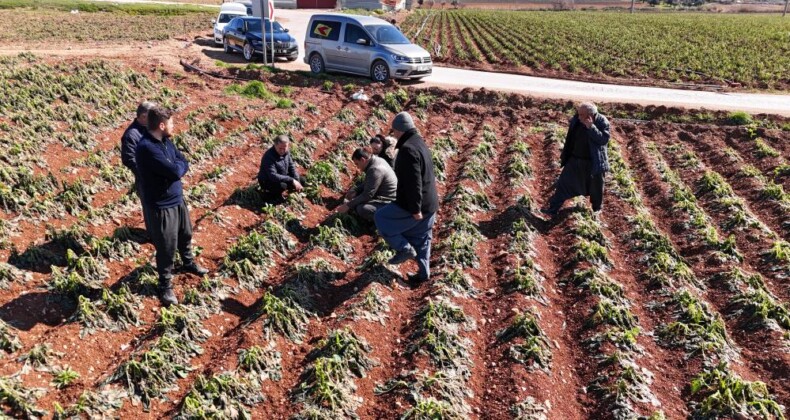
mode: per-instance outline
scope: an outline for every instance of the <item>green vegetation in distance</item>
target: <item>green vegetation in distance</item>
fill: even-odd
[[[78,0],[0,0],[0,9],[44,9],[62,11],[68,12],[74,10],[87,13],[104,12],[129,14],[132,15],[145,15],[176,16],[194,13],[214,13],[215,9],[208,7],[189,5],[151,4],[134,3],[124,4],[105,2],[98,2]]]

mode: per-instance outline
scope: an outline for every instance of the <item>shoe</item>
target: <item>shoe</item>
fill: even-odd
[[[414,287],[418,286],[423,283],[428,281],[429,279],[419,275],[418,273],[410,273],[412,274],[407,274],[407,282],[410,286]]]
[[[193,262],[193,263],[186,265],[182,266],[181,270],[182,272],[195,274],[199,276],[201,276],[205,275],[209,273],[209,270]]]
[[[171,280],[160,280],[159,287],[159,297],[160,301],[164,307],[168,307],[172,305],[178,304],[178,300],[173,290]]]
[[[417,255],[414,249],[410,245],[405,249],[397,252],[396,255],[391,258],[387,263],[393,265],[398,265],[403,263],[411,259],[414,259]]]

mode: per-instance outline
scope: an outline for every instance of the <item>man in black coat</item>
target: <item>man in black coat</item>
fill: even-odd
[[[141,199],[141,203],[144,207],[144,201],[142,198],[136,159],[136,149],[139,142],[147,133],[147,116],[149,111],[156,106],[154,102],[144,101],[138,105],[135,118],[129,126],[124,132],[121,139],[121,158],[122,164],[132,171],[135,181],[135,189],[139,198]],[[143,207],[143,214],[146,230],[148,227],[147,213]]]
[[[286,191],[302,191],[304,182],[304,178],[299,175],[293,160],[289,151],[290,143],[289,137],[285,135],[278,135],[274,140],[273,145],[262,156],[259,172],[257,178],[260,186],[264,193],[264,201],[275,204],[283,202],[283,193]]]
[[[396,255],[388,262],[391,264],[400,264],[410,259],[416,258],[419,269],[417,274],[408,276],[412,285],[428,280],[431,274],[429,265],[432,231],[439,205],[432,157],[427,145],[418,132],[411,116],[404,111],[395,116],[392,122],[392,133],[398,139],[396,146],[398,153],[394,167],[397,178],[396,200],[375,212],[375,222],[378,230],[390,247],[396,251]]]
[[[609,170],[607,147],[610,137],[610,126],[608,121],[603,115],[599,114],[595,105],[591,103],[582,103],[577,108],[577,114],[571,118],[565,142],[560,159],[563,169],[556,183],[556,190],[547,207],[541,210],[544,213],[553,216],[557,214],[565,201],[578,196],[589,196],[596,217],[602,209],[605,173]]]
[[[192,229],[189,212],[183,197],[183,189],[181,179],[189,169],[189,165],[182,153],[176,149],[170,138],[173,132],[172,112],[163,108],[155,107],[148,114],[148,132],[138,144],[135,156],[139,173],[142,196],[145,202],[144,208],[148,213],[148,231],[156,250],[156,264],[159,277],[160,299],[165,306],[178,303],[172,287],[175,251],[178,251],[183,262],[182,270],[202,276],[209,271],[197,264],[191,247]]]

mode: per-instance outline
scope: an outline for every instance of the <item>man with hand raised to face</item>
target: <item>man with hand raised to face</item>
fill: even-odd
[[[182,270],[202,276],[209,271],[197,264],[192,249],[192,228],[189,211],[183,197],[183,188],[181,180],[190,167],[183,154],[177,150],[171,139],[174,129],[173,114],[170,110],[157,106],[148,112],[148,132],[138,144],[136,151],[136,160],[145,204],[144,210],[148,212],[149,233],[156,250],[156,262],[159,279],[159,297],[164,307],[178,303],[172,284],[175,253],[179,251],[183,264]]]
[[[594,214],[598,216],[602,208],[605,173],[609,170],[607,147],[610,137],[610,126],[608,120],[598,112],[597,108],[594,104],[587,102],[576,106],[577,113],[571,118],[564,146],[560,158],[560,162],[563,169],[556,184],[556,189],[546,208],[540,210],[545,214],[552,216],[556,215],[566,200],[579,196],[589,196]]]

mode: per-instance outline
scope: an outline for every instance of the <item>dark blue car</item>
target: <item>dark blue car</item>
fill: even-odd
[[[244,16],[235,18],[224,27],[223,44],[226,53],[241,51],[246,61],[253,61],[255,54],[263,54],[266,50],[267,57],[271,58],[272,35],[274,39],[273,53],[274,58],[285,58],[289,61],[294,61],[298,56],[298,45],[296,39],[288,33],[288,29],[283,28],[277,21],[273,22],[273,32],[268,19],[264,20],[265,28],[265,46],[262,40],[261,19],[257,17]]]

